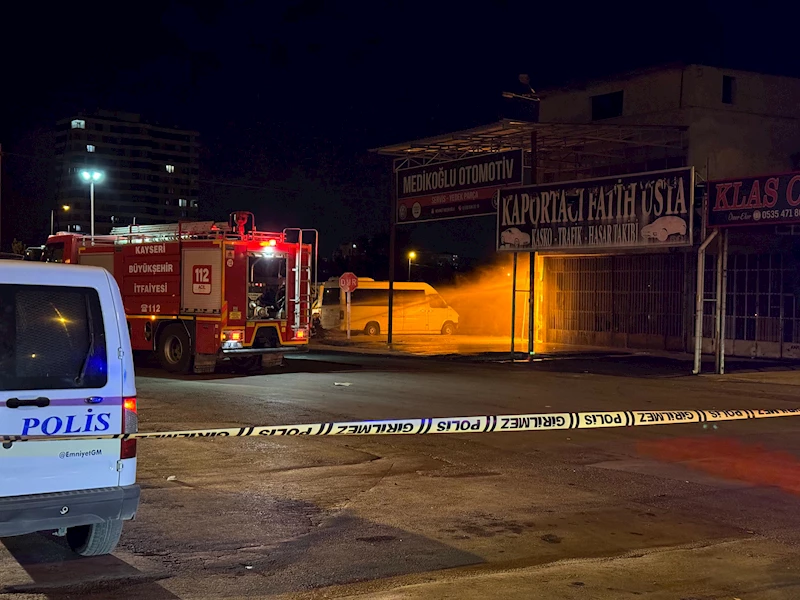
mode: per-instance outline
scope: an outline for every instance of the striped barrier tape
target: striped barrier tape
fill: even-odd
[[[366,421],[346,422],[332,422],[278,426],[253,426],[126,434],[63,436],[2,436],[3,442],[63,440],[177,438],[284,436],[412,435],[462,433],[479,433],[608,428],[655,425],[700,423],[796,416],[800,415],[800,408],[787,409],[772,409],[654,411],[572,412],[537,414],[499,415]]]

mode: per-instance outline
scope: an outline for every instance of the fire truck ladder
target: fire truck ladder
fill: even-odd
[[[202,222],[184,222],[164,224],[144,225],[134,225],[115,227],[111,229],[111,235],[127,238],[129,243],[133,243],[145,241],[151,242],[156,241],[176,241],[182,239],[215,239],[230,233],[231,229],[228,223],[208,221]]]
[[[293,270],[295,274],[294,297],[294,308],[293,321],[295,330],[309,330],[311,325],[312,295],[312,290],[316,288],[318,274],[317,270],[318,246],[319,232],[315,229],[288,228],[283,231],[284,239],[288,233],[297,233],[297,259]],[[303,248],[304,238],[307,233],[314,235],[314,259],[313,266],[314,288],[312,288],[312,267],[311,252],[307,253],[307,258],[303,259],[304,255]],[[301,308],[305,306],[305,311]]]

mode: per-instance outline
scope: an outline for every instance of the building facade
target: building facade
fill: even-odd
[[[408,168],[425,173],[426,194],[396,203],[417,204],[416,216],[424,216],[423,204],[444,203],[455,215],[493,194],[497,219],[497,249],[522,257],[523,272],[535,268],[530,284],[528,310],[516,310],[516,331],[539,343],[688,351],[696,349],[696,305],[700,304],[700,346],[704,352],[716,352],[724,325],[726,355],[800,358],[800,259],[800,219],[784,225],[764,225],[760,210],[748,225],[718,233],[705,223],[707,183],[765,175],[786,174],[800,170],[800,79],[692,64],[667,65],[535,92],[526,86],[525,96],[505,93],[536,108],[527,115],[428,138],[393,144],[373,151],[393,157],[395,177]],[[659,178],[687,172],[693,168],[692,202],[678,231],[638,228],[639,216],[620,211],[623,189],[638,174]],[[519,151],[523,168],[521,185],[501,183],[454,187],[452,173],[468,173],[469,161]],[[611,231],[612,223],[634,227],[635,237],[592,239],[591,222],[603,224],[597,231]],[[583,204],[582,187],[595,189],[603,210],[570,212]],[[660,192],[643,179],[641,208],[646,208],[646,195]],[[616,212],[602,200],[606,188],[617,197]],[[654,237],[667,243],[662,248],[648,247],[641,240]],[[758,205],[762,200],[757,193],[734,203]],[[796,192],[785,191],[789,207],[800,206]],[[552,235],[557,221],[569,236]],[[669,195],[659,210],[671,215]],[[698,304],[698,282],[704,289]]]
[[[681,166],[694,166],[700,180],[712,180],[751,174],[786,172],[800,168],[800,79],[697,65],[675,65],[642,70],[599,81],[591,81],[567,87],[541,91],[539,121],[550,123],[601,123],[625,125],[688,126],[688,147]],[[630,162],[635,167],[635,155]]]
[[[679,65],[640,71],[601,81],[541,92],[540,122],[683,126],[688,128],[686,150],[663,164],[639,164],[632,149],[630,160],[619,169],[629,172],[693,165],[700,186],[706,181],[796,171],[800,169],[800,83],[798,79],[696,65]],[[542,340],[551,343],[690,351],[694,344],[694,322],[697,263],[696,248],[710,231],[698,227],[693,249],[667,253],[543,257]],[[800,241],[791,227],[767,226],[731,230],[726,284],[725,350],[730,356],[800,358]],[[702,346],[705,353],[714,351],[718,244],[713,243],[705,260]],[[696,222],[702,221],[701,204],[705,189],[698,187]],[[579,177],[613,175],[599,167],[592,173],[580,172]],[[552,181],[574,179],[567,172],[550,176]]]
[[[146,123],[136,114],[100,110],[91,114],[79,114],[58,122],[56,136],[56,218],[58,228],[86,232],[90,231],[90,186],[80,177],[83,170],[95,170],[103,174],[95,187],[95,229],[98,234],[107,233],[112,226],[135,224],[152,224],[196,219],[198,213],[199,177],[199,133]]]

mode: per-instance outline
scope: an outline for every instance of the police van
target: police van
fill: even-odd
[[[120,538],[123,521],[133,518],[139,506],[140,489],[136,482],[136,440],[104,439],[68,439],[74,437],[137,432],[138,424],[136,394],[129,334],[118,286],[107,270],[98,267],[68,266],[11,260],[0,265],[0,538],[50,530],[66,538],[68,545],[80,556],[106,555],[114,550]],[[5,436],[27,436],[35,441],[15,441]]]

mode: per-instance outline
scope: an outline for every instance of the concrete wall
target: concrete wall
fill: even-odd
[[[608,81],[588,83],[584,86],[544,91],[540,109],[540,121],[545,122],[591,123],[591,96],[624,90],[623,116],[595,122],[611,124],[689,125],[689,164],[695,166],[702,177],[713,179],[790,171],[800,168],[800,79],[796,79],[694,65],[635,73]],[[734,104],[723,104],[722,99],[723,75],[735,77]]]

